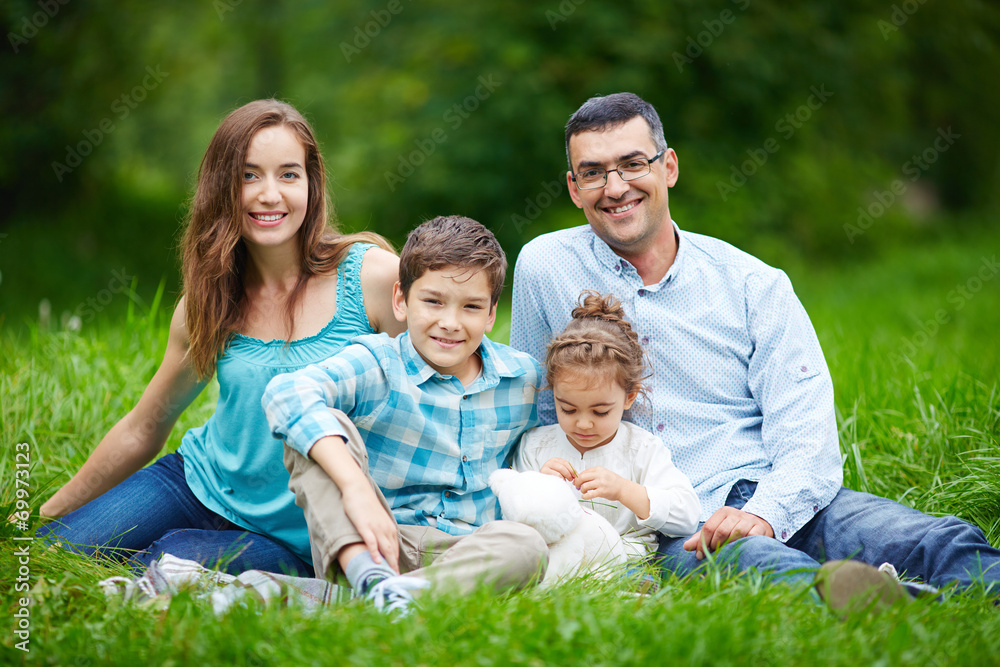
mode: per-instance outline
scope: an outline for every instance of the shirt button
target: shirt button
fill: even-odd
[[[656,426],[658,431],[663,431],[665,427],[666,426],[662,423],[661,423]]]
[[[462,459],[463,462],[467,462],[467,456],[463,456]]]
[[[446,498],[450,498],[451,496],[451,495],[450,491],[445,491],[444,495]]]
[[[469,395],[465,395],[464,397],[463,395],[463,400],[467,400],[471,397]]]
[[[642,297],[646,295],[646,290],[642,289],[639,289],[637,292],[638,296]]]
[[[801,372],[807,372],[808,369],[807,366],[801,366],[800,369]]]
[[[647,336],[643,336],[641,340],[642,345],[648,345],[651,339]]]
[[[787,531],[785,530],[783,530],[781,534],[781,539],[787,539]]]

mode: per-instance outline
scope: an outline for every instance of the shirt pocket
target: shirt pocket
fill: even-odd
[[[487,433],[484,442],[483,459],[498,459],[502,460],[512,449],[517,439],[518,429],[496,429]]]
[[[504,466],[514,446],[519,429],[494,429],[484,433],[477,444],[476,450],[465,456],[474,459],[472,468],[482,477],[484,485],[489,475],[494,471]]]

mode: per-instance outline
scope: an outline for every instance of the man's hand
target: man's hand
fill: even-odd
[[[399,573],[399,544],[398,531],[395,521],[384,509],[368,483],[349,489],[342,489],[344,510],[358,532],[375,563],[380,563],[383,557],[393,570]]]
[[[558,476],[566,480],[571,482],[576,478],[577,474],[572,465],[565,459],[557,457],[552,457],[542,466],[540,472],[546,474]]]
[[[752,535],[761,535],[773,538],[774,534],[772,527],[767,521],[755,515],[730,507],[722,507],[713,514],[699,531],[690,537],[683,545],[684,549],[690,551],[696,551],[696,558],[701,561],[705,556],[705,552],[713,552],[728,542]]]

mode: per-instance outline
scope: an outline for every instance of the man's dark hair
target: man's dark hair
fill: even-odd
[[[667,144],[664,135],[662,123],[654,107],[633,93],[618,93],[605,96],[595,96],[586,101],[570,118],[566,126],[565,138],[567,161],[572,172],[573,166],[570,160],[569,143],[572,136],[587,131],[601,131],[620,126],[637,117],[642,117],[649,127],[652,138],[657,151],[666,150]]]
[[[427,271],[453,267],[485,272],[491,292],[491,306],[496,304],[502,291],[507,265],[505,253],[492,232],[477,221],[461,216],[440,216],[423,223],[411,231],[400,254],[400,287],[404,298],[408,298],[410,286]]]

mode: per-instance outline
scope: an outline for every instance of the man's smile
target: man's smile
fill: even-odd
[[[642,202],[642,198],[635,198],[624,203],[601,207],[601,210],[615,218],[625,217]]]

